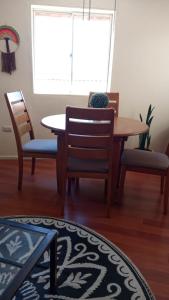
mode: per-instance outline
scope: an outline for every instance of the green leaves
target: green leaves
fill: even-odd
[[[146,119],[146,123],[150,128],[151,123],[153,119],[153,116],[151,116],[153,111],[155,107],[151,107],[153,106],[150,104],[148,110]]]
[[[143,122],[143,119],[141,114],[139,114],[141,122]]]
[[[148,132],[144,133],[139,135],[139,146],[138,148],[143,150],[148,149],[149,149],[151,140],[151,135],[149,133],[151,124],[154,117],[153,115],[152,117],[152,113],[155,107],[154,107],[150,104],[148,108],[146,119],[146,124],[147,124],[149,128]],[[143,122],[143,118],[140,112],[139,116],[142,123]]]

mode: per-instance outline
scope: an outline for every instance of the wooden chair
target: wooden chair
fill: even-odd
[[[109,108],[103,109],[67,107],[66,110],[66,122],[65,145],[65,159],[64,174],[62,184],[63,197],[65,198],[66,190],[66,183],[68,178],[96,178],[107,179],[108,184],[107,191],[107,216],[110,216],[110,207],[112,195],[112,170],[113,148],[113,139],[114,117],[114,110]]]
[[[168,207],[169,189],[169,144],[167,148],[166,154],[161,153],[141,150],[135,149],[125,149],[122,155],[121,162],[121,168],[120,189],[120,201],[122,201],[123,192],[126,173],[126,171],[132,171],[151,174],[157,175],[161,176],[161,187],[160,189],[161,193],[164,193],[163,208],[163,213],[166,214],[167,212]],[[164,178],[165,180],[165,186],[164,183]]]
[[[108,96],[109,100],[109,103],[108,107],[111,108],[115,109],[114,110],[114,115],[117,116],[118,116],[119,110],[119,93],[117,92],[110,92],[108,93],[104,93]],[[91,96],[96,92],[90,92],[88,102],[88,107],[91,107]]]
[[[18,175],[18,190],[22,190],[23,166],[23,158],[28,157],[32,158],[32,166],[31,170],[32,176],[35,171],[35,166],[36,158],[52,158],[56,160],[57,154],[57,139],[35,139],[32,125],[29,114],[27,110],[26,105],[22,91],[14,91],[16,92],[5,93],[5,97],[8,108],[10,115],[14,131],[16,141],[18,157],[19,174]],[[23,143],[23,136],[27,137],[28,141],[25,143]]]
[[[109,102],[108,106],[109,108],[113,108],[114,110],[114,116],[118,117],[119,111],[119,92],[106,92],[105,94],[107,95],[109,99]],[[91,98],[94,93],[95,95],[95,92],[90,92],[89,95],[88,103],[88,107],[91,107]],[[120,149],[121,154],[121,156],[124,149],[124,144],[127,139],[123,140],[121,143],[121,151]],[[119,173],[118,178],[117,182],[118,181],[117,185],[119,186],[120,171]],[[107,183],[105,180],[105,191],[107,188]],[[79,184],[79,183],[77,180],[76,183],[77,187]],[[119,171],[120,169],[120,163],[119,165]]]

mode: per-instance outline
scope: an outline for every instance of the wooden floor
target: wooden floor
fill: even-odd
[[[155,176],[132,173],[128,173],[126,180],[124,203],[122,207],[112,204],[111,219],[105,218],[104,189],[104,185],[102,181],[94,180],[81,180],[79,193],[72,193],[72,197],[67,199],[65,206],[65,214],[63,218],[74,221],[89,227],[98,232],[118,246],[134,263],[140,270],[149,284],[157,300],[169,300],[169,216],[163,216],[162,211],[162,203],[159,192],[160,184],[159,178]],[[17,162],[12,160],[0,160],[0,216],[19,215],[39,215],[59,217],[60,211],[60,200],[57,192],[55,174],[55,162],[51,160],[39,160],[37,164],[36,175],[30,176],[30,162],[26,161],[24,165],[24,171],[23,192],[17,192]]]

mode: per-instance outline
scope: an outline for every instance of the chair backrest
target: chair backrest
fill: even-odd
[[[108,106],[109,108],[113,108],[114,110],[114,115],[117,116],[118,116],[119,110],[119,93],[117,92],[108,92],[110,93],[105,93],[108,97],[109,98],[109,102]],[[91,99],[92,95],[96,92],[90,92],[88,102],[88,107],[91,107]]]
[[[111,173],[112,165],[113,134],[114,124],[114,110],[110,108],[101,109],[89,108],[66,107],[66,126],[65,145],[65,149],[66,159],[68,160],[69,157],[72,157],[84,160],[107,160],[109,167]]]
[[[6,93],[4,94],[11,119],[13,127],[17,145],[18,152],[22,150],[22,136],[26,134],[28,134],[30,138],[30,139],[34,139],[34,134],[33,129],[29,115],[26,106],[24,98],[22,91],[14,91],[16,92],[12,92]]]

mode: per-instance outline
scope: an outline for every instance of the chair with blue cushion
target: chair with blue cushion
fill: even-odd
[[[125,149],[122,155],[121,162],[121,167],[120,190],[120,201],[122,201],[126,171],[132,171],[151,174],[158,175],[161,177],[161,194],[164,193],[163,202],[163,213],[166,214],[167,212],[168,207],[169,189],[169,144],[166,151],[166,154],[158,152],[140,150],[138,149]]]
[[[26,105],[22,91],[16,91],[14,92],[5,93],[5,97],[9,111],[12,123],[16,141],[18,156],[18,164],[19,168],[18,181],[18,190],[22,190],[23,166],[23,158],[28,157],[32,158],[32,165],[31,172],[33,176],[35,170],[35,166],[36,158],[50,158],[57,159],[57,139],[35,139],[35,138],[31,121]],[[23,137],[26,138],[27,142],[23,142]]]

